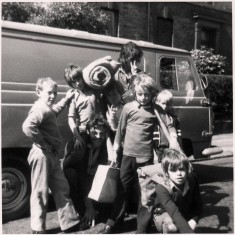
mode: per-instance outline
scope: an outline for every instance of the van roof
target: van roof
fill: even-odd
[[[137,44],[138,46],[148,48],[152,48],[157,49],[174,51],[178,52],[189,53],[187,50],[171,47],[163,46],[144,41],[128,39],[109,36],[90,33],[85,31],[65,29],[55,28],[53,27],[37,25],[24,23],[19,23],[8,21],[2,21],[2,28],[7,28],[22,31],[28,31],[37,33],[53,35],[66,37],[83,39],[88,40],[104,42],[111,43],[120,44],[124,44],[130,41],[131,41]]]

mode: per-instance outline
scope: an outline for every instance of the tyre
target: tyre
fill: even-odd
[[[3,221],[7,221],[16,219],[20,218],[24,215],[29,211],[30,191],[31,191],[30,186],[30,170],[29,166],[19,161],[10,161],[7,165],[3,165],[2,172],[2,209]]]

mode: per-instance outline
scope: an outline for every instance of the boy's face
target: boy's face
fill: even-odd
[[[142,88],[142,87],[137,85],[135,88],[136,95],[136,99],[139,104],[143,106],[148,104],[151,100],[151,94],[146,88]]]
[[[93,147],[98,147],[102,144],[105,139],[106,135],[106,130],[102,127],[92,127],[90,130],[90,134],[89,132],[90,137]]]
[[[168,106],[167,102],[163,101],[161,102],[155,102],[160,106],[161,106],[163,110],[166,110]]]
[[[37,90],[37,94],[40,100],[44,103],[50,107],[54,104],[57,94],[57,87],[53,84],[44,82],[42,88],[42,90]]]
[[[76,77],[72,83],[74,88],[78,90],[82,90],[81,91],[83,90],[85,86],[85,82],[84,82],[83,78],[77,77],[77,79]]]
[[[186,169],[184,165],[179,166],[176,170],[171,170],[169,166],[168,173],[168,175],[171,181],[177,186],[179,186],[185,183],[187,175]]]

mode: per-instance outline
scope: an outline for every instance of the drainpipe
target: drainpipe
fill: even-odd
[[[147,39],[149,43],[150,39],[150,2],[148,2],[148,11],[147,9],[148,13],[147,11],[148,16],[147,23],[148,34],[148,38]]]

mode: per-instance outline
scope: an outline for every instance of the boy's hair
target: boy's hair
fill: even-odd
[[[123,65],[121,66],[125,69],[129,67],[128,66],[127,64],[134,61],[140,62],[143,55],[143,52],[141,48],[139,47],[134,43],[130,41],[130,42],[127,43],[123,45],[120,51],[120,53],[118,61]]]
[[[66,69],[65,67],[64,76],[64,77],[68,85],[73,88],[73,82],[74,82],[79,79],[83,79],[83,74],[82,69],[77,65],[71,64],[70,63]]]
[[[136,86],[140,86],[141,88],[145,88],[151,93],[152,99],[156,94],[156,85],[152,77],[144,73],[140,73],[138,74],[133,76],[133,79],[132,88],[134,96],[136,96],[136,90],[135,92]]]
[[[56,87],[57,87],[57,83],[50,77],[44,77],[42,78],[38,78],[36,85],[36,91],[40,90],[41,92],[43,88],[43,84],[46,83],[51,84]]]
[[[171,102],[173,97],[172,93],[168,90],[163,90],[157,95],[156,100],[156,102],[163,103],[161,102],[169,103]]]
[[[169,169],[173,171],[177,170],[179,167],[183,165],[186,169],[187,175],[191,173],[192,171],[192,166],[187,157],[183,152],[176,150],[172,149],[168,149],[164,151],[162,161],[161,163],[164,175],[167,176],[168,174]]]
[[[104,131],[108,130],[109,126],[109,124],[102,114],[100,113],[101,114],[97,114],[92,117],[88,122],[86,126],[87,130],[90,130],[92,128],[100,127],[104,129],[106,130]]]

